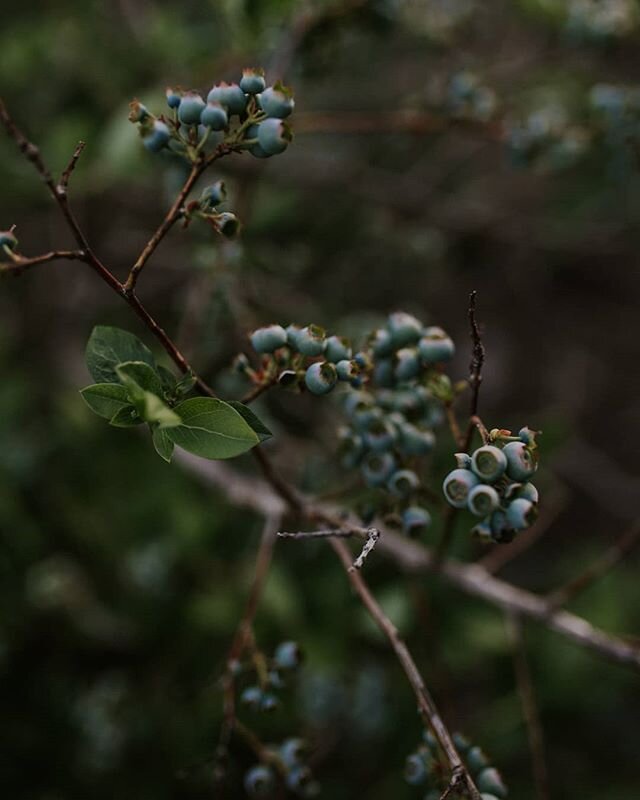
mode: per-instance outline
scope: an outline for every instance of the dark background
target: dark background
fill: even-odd
[[[224,244],[204,230],[174,231],[148,265],[138,292],[199,369],[225,396],[240,396],[246,387],[227,370],[234,353],[246,347],[246,332],[262,322],[314,322],[344,333],[362,332],[399,307],[445,327],[459,344],[453,375],[466,378],[469,355],[466,314],[468,292],[476,288],[487,356],[480,410],[489,427],[543,429],[540,489],[554,516],[543,539],[503,575],[530,590],[548,591],[578,572],[638,515],[638,217],[640,198],[634,127],[619,138],[595,133],[586,98],[592,85],[640,83],[638,4],[617,4],[630,13],[620,35],[573,29],[567,21],[572,4],[410,0],[303,4],[285,0],[60,2],[15,6],[0,25],[0,72],[5,103],[56,172],[62,170],[79,138],[88,143],[72,182],[72,203],[97,253],[122,278],[162,216],[182,178],[179,166],[146,154],[126,116],[132,96],[160,112],[167,83],[205,89],[222,79],[236,80],[245,65],[264,64],[271,80],[283,75],[296,91],[295,141],[286,154],[266,162],[233,156],[214,172],[227,180],[230,207],[245,223],[240,240]],[[15,799],[212,797],[210,762],[222,714],[217,680],[249,583],[262,521],[232,508],[176,466],[167,467],[133,432],[111,429],[87,410],[76,391],[88,382],[82,351],[93,324],[120,324],[155,346],[127,308],[84,265],[50,263],[0,285],[0,666],[2,707],[0,783]],[[421,736],[414,700],[397,664],[353,597],[333,556],[321,546],[278,547],[257,624],[258,641],[269,651],[282,639],[296,638],[308,659],[284,709],[262,725],[267,741],[302,732],[309,737],[324,798],[419,798],[402,780],[403,760]],[[533,797],[526,737],[501,613],[428,578],[407,580],[375,556],[367,573],[377,595],[410,644],[448,722],[488,750],[518,800]],[[531,624],[525,634],[546,737],[553,797],[629,799],[638,795],[638,678]],[[350,479],[336,474],[332,457],[340,411],[332,402],[275,393],[257,407],[277,434],[270,449],[283,470],[313,491],[334,491]],[[32,255],[72,242],[35,172],[4,135],[0,140],[0,228],[17,224],[21,252]],[[503,142],[508,128],[536,109],[560,108],[590,139],[583,157],[565,167],[544,156],[522,169]],[[637,554],[571,604],[573,610],[613,633],[640,630]],[[448,80],[462,70],[472,70],[499,98],[491,125],[447,123],[400,131],[401,110],[424,111],[442,121]],[[242,797],[241,775],[251,758],[239,747],[231,767],[230,797]],[[443,430],[434,468],[434,486],[450,467],[452,444]],[[455,542],[460,555],[477,556],[461,524]]]

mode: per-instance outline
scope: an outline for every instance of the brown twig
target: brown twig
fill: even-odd
[[[13,261],[0,263],[0,274],[18,276],[24,271],[32,267],[57,260],[85,260],[85,253],[81,250],[56,250],[32,257],[26,257],[19,255],[14,256]]]
[[[477,418],[480,386],[482,382],[482,370],[485,358],[485,351],[476,317],[476,299],[477,293],[475,289],[470,294],[469,298],[468,313],[469,324],[472,343],[472,356],[470,364],[470,371],[469,382],[471,387],[470,420],[464,442],[464,451],[468,450],[471,442],[474,426],[473,418]]]
[[[329,541],[346,571],[349,581],[372,618],[386,637],[398,660],[417,698],[419,710],[424,722],[437,738],[451,770],[451,787],[466,790],[471,800],[480,800],[480,795],[471,777],[458,754],[449,732],[441,717],[410,652],[398,631],[376,600],[362,577],[362,573],[352,569],[350,552],[343,542],[332,537]]]
[[[275,375],[267,381],[262,383],[258,384],[245,394],[241,400],[242,404],[249,404],[255,400],[278,383],[278,375]]]
[[[291,532],[278,532],[278,537],[298,540],[305,539],[351,538],[357,536],[365,540],[361,551],[351,565],[350,570],[358,570],[362,568],[367,558],[375,547],[380,537],[380,532],[376,527],[364,528],[354,527],[338,528],[326,530],[322,530]]]
[[[534,689],[533,681],[527,657],[522,622],[518,615],[507,614],[506,618],[508,635],[512,646],[516,681],[528,735],[537,800],[550,800],[550,795],[548,773],[545,756],[544,735]]]
[[[582,573],[563,586],[548,594],[547,599],[551,607],[558,608],[564,606],[593,583],[614,568],[640,541],[640,519],[633,524],[629,530],[625,533]]]
[[[85,147],[85,142],[79,141],[66,168],[62,173],[59,185],[60,190],[66,190],[71,176]]]

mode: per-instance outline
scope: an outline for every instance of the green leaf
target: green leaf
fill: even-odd
[[[150,424],[157,424],[161,429],[175,427],[181,425],[181,417],[165,404],[163,400],[153,393],[145,391],[142,400],[136,403],[136,407],[142,419]]]
[[[171,460],[174,448],[174,443],[169,437],[166,429],[159,427],[154,427],[152,431],[152,438],[154,447],[159,456],[169,463]]]
[[[170,394],[170,395],[175,393],[177,385],[177,381],[173,373],[163,365],[158,365],[157,370],[159,376],[165,393]]]
[[[114,415],[122,409],[130,405],[130,401],[125,387],[119,384],[111,383],[98,383],[90,386],[86,387],[80,391],[81,395],[86,403],[93,412],[102,417],[110,420]]]
[[[117,383],[118,379],[115,369],[118,364],[130,361],[143,361],[155,369],[155,360],[151,352],[144,343],[132,334],[119,328],[104,326],[95,326],[87,343],[86,354],[86,361],[89,372],[96,383]]]
[[[196,382],[196,377],[192,372],[188,372],[179,380],[176,386],[177,393],[181,395],[185,395],[189,393],[195,384]]]
[[[241,414],[229,404],[214,398],[195,397],[186,400],[176,406],[174,410],[181,418],[182,424],[167,431],[169,438],[176,444],[190,452],[208,459],[220,459],[231,458],[247,451],[259,443],[260,439]]]
[[[150,392],[157,395],[162,395],[163,391],[161,379],[153,367],[143,361],[129,361],[118,364],[115,368],[116,375],[127,388],[132,399],[142,390]]]
[[[273,436],[272,432],[264,424],[255,414],[250,408],[238,401],[227,401],[227,403],[239,413],[249,425],[256,434],[261,442],[265,441]]]
[[[130,427],[143,423],[144,421],[139,415],[134,405],[129,404],[118,411],[110,420],[110,425],[117,427]]]

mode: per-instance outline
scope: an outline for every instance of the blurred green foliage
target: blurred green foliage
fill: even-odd
[[[588,563],[637,512],[637,327],[638,171],[627,149],[602,143],[566,170],[515,170],[502,145],[464,129],[419,133],[314,130],[310,121],[279,164],[256,167],[244,159],[220,165],[245,228],[241,242],[221,245],[200,231],[174,232],[150,267],[140,292],[202,370],[230,398],[244,389],[226,369],[252,325],[273,321],[317,322],[352,336],[398,306],[445,325],[459,343],[458,375],[466,376],[466,293],[477,287],[488,355],[481,407],[490,425],[542,427],[546,491],[565,485],[566,506],[541,543],[504,571],[507,578],[537,591],[551,590]],[[124,308],[76,264],[55,264],[2,284],[0,300],[0,566],[1,786],[15,798],[54,800],[71,797],[211,798],[211,765],[221,720],[219,674],[247,593],[262,521],[235,509],[176,467],[165,466],[139,436],[104,426],[85,409],[76,390],[87,382],[81,353],[93,323],[118,324],[145,336]],[[133,95],[160,109],[165,83],[204,88],[250,64],[279,65],[303,12],[338,8],[298,41],[286,78],[294,84],[299,112],[366,113],[428,108],[453,73],[472,67],[495,89],[506,115],[515,118],[550,100],[582,120],[588,88],[599,81],[625,85],[640,65],[637,28],[586,38],[567,25],[573,3],[442,2],[413,0],[305,4],[282,0],[164,3],[123,0],[111,3],[62,1],[18,6],[5,16],[0,34],[0,71],[6,103],[56,171],[63,168],[78,138],[89,142],[73,181],[73,202],[95,248],[122,278],[179,184],[181,169],[146,156],[125,113]],[[256,623],[257,640],[269,652],[282,639],[296,639],[308,658],[284,708],[265,720],[249,720],[270,741],[300,733],[309,737],[324,798],[415,798],[419,794],[401,780],[404,759],[421,737],[414,699],[385,643],[352,596],[336,561],[322,544],[280,544]],[[527,742],[503,619],[498,611],[454,592],[434,578],[405,578],[374,553],[366,572],[383,606],[408,640],[448,722],[482,746],[502,770],[514,798],[533,798]],[[629,800],[638,793],[635,732],[640,711],[636,677],[532,625],[525,633],[545,732],[554,796]],[[331,462],[337,410],[322,401],[279,395],[261,402],[261,413],[274,431],[282,468],[312,490],[336,490],[344,481]],[[0,137],[2,228],[16,223],[25,254],[68,242],[43,187],[6,137]],[[632,558],[575,602],[575,611],[606,629],[623,634],[640,628],[636,561]],[[228,797],[242,797],[241,775],[253,758],[240,744],[234,749]],[[434,484],[453,464],[445,442],[434,460]],[[456,544],[459,555],[474,556],[461,520]]]

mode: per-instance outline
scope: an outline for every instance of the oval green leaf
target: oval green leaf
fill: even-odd
[[[175,444],[196,455],[209,459],[225,459],[234,457],[247,451],[259,443],[260,438],[239,412],[223,401],[212,398],[197,397],[188,399],[177,405],[174,410],[179,416],[182,422],[179,426],[167,429],[166,434]]]

